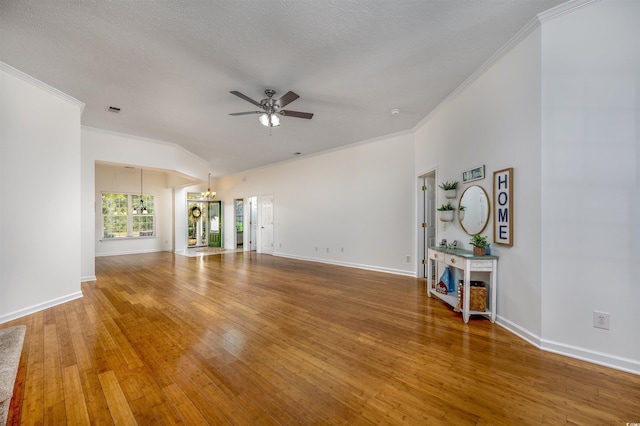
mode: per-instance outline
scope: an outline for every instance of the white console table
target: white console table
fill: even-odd
[[[443,263],[450,267],[461,270],[464,276],[463,284],[464,302],[462,308],[463,319],[466,324],[469,321],[470,315],[482,315],[488,318],[491,322],[495,322],[496,314],[497,270],[497,263],[498,257],[490,255],[480,256],[475,256],[472,251],[457,249],[450,249],[438,247],[428,247],[427,292],[428,296],[434,295],[452,306],[456,306],[458,302],[457,292],[445,294],[440,293],[435,290],[435,283],[432,282],[437,261]],[[487,282],[488,300],[486,311],[470,311],[470,288],[471,274],[474,272],[488,272],[490,276],[489,284]]]

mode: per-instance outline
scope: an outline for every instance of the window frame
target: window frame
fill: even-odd
[[[139,202],[140,193],[117,192],[111,191],[101,191],[101,210],[100,214],[101,218],[101,241],[115,241],[131,239],[145,239],[157,237],[157,218],[155,206],[156,198],[155,194],[141,194],[144,198],[146,206],[149,207],[150,213],[143,215],[141,213],[133,214],[133,209],[134,203]],[[104,203],[106,195],[122,196],[126,197],[126,215],[123,213],[117,213],[113,214],[105,213],[105,208]],[[126,218],[126,235],[117,237],[115,232],[111,232],[112,236],[108,236],[105,227],[105,217]],[[146,223],[149,223],[146,219],[151,218],[152,225],[152,229],[148,229],[148,225],[144,225],[145,230],[135,230],[134,224],[137,217],[139,219],[144,218]],[[151,232],[151,235],[140,235],[144,232],[146,234]],[[134,235],[135,231],[139,235]],[[118,234],[122,234],[121,230]]]

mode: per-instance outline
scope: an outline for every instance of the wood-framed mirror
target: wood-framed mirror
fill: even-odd
[[[490,213],[490,205],[489,198],[485,190],[476,184],[465,189],[460,198],[458,208],[458,219],[460,224],[464,231],[470,235],[477,235],[484,231],[489,221]]]

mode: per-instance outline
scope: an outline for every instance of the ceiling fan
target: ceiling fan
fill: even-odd
[[[228,114],[234,116],[256,114],[260,114],[259,119],[260,123],[268,127],[275,127],[280,125],[280,116],[308,119],[313,117],[312,113],[303,112],[288,110],[283,110],[282,108],[299,98],[299,95],[291,91],[288,92],[279,99],[272,99],[276,92],[271,89],[266,89],[265,93],[267,97],[258,102],[237,91],[229,92],[261,108],[261,111],[255,111],[232,113]]]

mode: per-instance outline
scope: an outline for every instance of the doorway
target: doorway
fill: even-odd
[[[244,199],[234,199],[235,211],[235,229],[236,233],[235,246],[236,249],[242,249],[244,244]]]
[[[187,248],[207,247],[222,247],[222,208],[221,201],[212,201],[201,198],[201,194],[197,193],[187,193]]]
[[[222,247],[222,210],[221,201],[208,201],[208,213],[209,211],[208,220],[209,225],[208,246],[211,247]]]
[[[429,246],[436,246],[436,240],[436,172],[434,170],[418,177],[418,219],[418,259],[420,259],[419,265],[417,273],[418,277],[426,278],[428,274],[426,260]]]
[[[191,248],[196,247],[206,247],[208,244],[208,228],[206,219],[208,216],[208,204],[206,201],[194,200],[187,200],[187,247]]]

